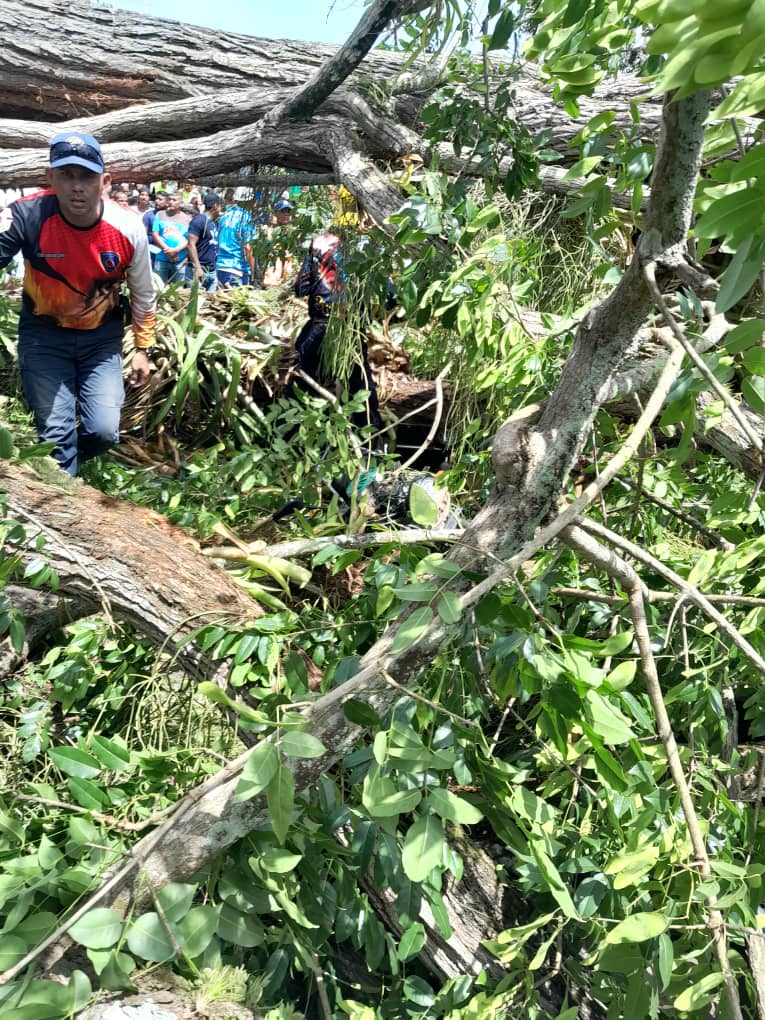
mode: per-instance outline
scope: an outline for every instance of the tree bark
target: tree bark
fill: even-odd
[[[185,642],[196,629],[219,620],[228,624],[245,623],[262,615],[262,609],[220,569],[200,555],[198,543],[158,514],[149,509],[116,500],[69,477],[50,461],[50,480],[45,482],[30,469],[0,460],[0,487],[5,493],[7,519],[20,521],[27,529],[31,542],[18,552],[24,564],[42,555],[33,545],[38,536],[45,540],[43,553],[59,577],[59,595],[69,597],[79,606],[111,616],[116,621],[129,623],[159,646],[177,652],[178,661],[187,671],[222,682],[220,663],[212,663],[196,645]]]
[[[279,166],[305,173],[338,172],[338,165],[320,128],[334,117],[334,128],[343,138],[361,132],[360,148],[386,164],[409,152],[428,158],[428,149],[413,128],[421,106],[434,91],[393,95],[383,107],[372,108],[363,93],[400,82],[418,82],[423,75],[402,75],[405,55],[376,51],[364,55],[358,40],[345,54],[334,47],[228,34],[64,0],[6,0],[3,49],[0,53],[0,104],[9,119],[0,121],[0,147],[21,151],[1,153],[0,186],[38,186],[44,183],[48,140],[58,129],[89,130],[107,144],[105,155],[111,171],[120,178],[206,177],[237,172],[242,167]],[[517,70],[516,111],[518,122],[534,134],[544,130],[565,164],[577,158],[570,141],[591,116],[607,107],[615,112],[614,132],[631,129],[630,102],[645,95],[643,84],[626,76],[601,88],[592,100],[583,98],[579,117],[571,119],[554,104],[535,67],[527,65]],[[647,139],[654,136],[660,115],[657,101],[645,100],[640,130]],[[546,167],[542,187],[565,193],[579,186]],[[438,156],[457,172],[475,172],[476,165],[441,146]],[[379,1],[380,15],[374,25],[414,4]],[[364,63],[349,81],[350,89],[337,88],[363,55]],[[319,123],[305,123],[320,101]],[[360,27],[359,39],[371,39]]]

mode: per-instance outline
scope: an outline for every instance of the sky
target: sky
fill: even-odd
[[[364,0],[289,0],[280,4],[265,0],[224,0],[216,4],[206,0],[111,0],[110,6],[162,18],[167,18],[209,28],[271,38],[281,38],[340,44],[346,40],[364,12]]]

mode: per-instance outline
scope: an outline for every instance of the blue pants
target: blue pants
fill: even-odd
[[[204,275],[201,283],[201,287],[204,291],[213,292],[217,291],[217,279],[215,270],[202,267]],[[188,286],[193,285],[195,277],[195,271],[194,266],[187,262],[185,272],[185,279]]]
[[[247,270],[241,273],[237,273],[224,269],[217,269],[217,286],[221,289],[232,287],[248,286],[249,282],[249,271]]]
[[[185,280],[186,259],[185,258],[179,262],[174,262],[168,259],[160,259],[158,256],[154,265],[154,271],[165,284],[170,285],[181,283]]]
[[[124,398],[122,367],[122,338],[95,337],[88,332],[62,329],[26,329],[19,332],[19,365],[25,398],[34,415],[35,424],[40,440],[56,442],[51,456],[71,475],[77,475],[78,463],[104,452],[119,438],[120,411]]]

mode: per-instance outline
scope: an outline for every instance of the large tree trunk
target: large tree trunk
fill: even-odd
[[[18,551],[23,563],[45,556],[59,577],[59,594],[94,612],[103,612],[118,622],[127,622],[159,646],[178,653],[179,663],[189,671],[221,681],[219,663],[212,664],[195,644],[184,643],[195,630],[217,620],[232,625],[261,617],[263,609],[218,568],[200,554],[198,543],[152,510],[116,500],[69,477],[49,460],[50,478],[46,483],[30,469],[0,460],[0,487],[5,493],[5,516],[24,525],[30,538],[27,548]],[[38,538],[45,539],[42,553],[34,547]]]
[[[9,119],[0,120],[0,146],[20,152],[2,152],[0,186],[36,186],[43,182],[48,138],[58,129],[89,129],[107,143],[105,154],[111,170],[120,178],[207,177],[239,171],[240,167],[279,166],[307,173],[343,173],[332,138],[356,139],[353,146],[386,164],[412,152],[427,158],[428,149],[415,131],[417,114],[438,83],[418,92],[423,75],[404,75],[404,55],[378,51],[367,54],[361,67],[348,79],[350,88],[334,91],[311,123],[296,119],[292,110],[278,131],[268,125],[268,113],[282,104],[335,56],[337,47],[233,35],[64,0],[8,0],[4,6],[4,45],[0,54],[0,105]],[[572,119],[553,103],[534,66],[520,68],[516,90],[518,122],[534,133],[545,130],[564,163],[577,158],[569,141],[589,118],[606,107],[615,111],[614,131],[627,130],[631,126],[630,103],[646,91],[639,80],[625,76],[601,89],[592,100],[582,99],[580,116]],[[385,82],[394,93],[385,106],[373,109],[364,97],[368,81]],[[654,136],[660,112],[656,99],[642,103],[644,136]],[[442,164],[469,173],[476,169],[446,148],[439,152]],[[547,169],[542,186],[563,191],[578,187],[576,182],[561,182],[553,167]],[[252,128],[265,118],[264,130]]]

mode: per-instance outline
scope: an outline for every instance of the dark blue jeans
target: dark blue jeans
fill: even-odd
[[[214,267],[210,268],[202,267],[204,276],[201,282],[201,288],[205,291],[214,293],[217,289],[217,279]],[[195,279],[195,267],[187,260],[185,272],[185,279],[187,286],[192,286]]]
[[[218,289],[245,286],[249,285],[249,269],[239,273],[224,269],[218,269],[216,274],[217,278],[217,285]]]
[[[25,398],[34,415],[35,424],[40,440],[56,442],[52,455],[69,474],[77,475],[78,463],[104,452],[119,438],[120,411],[124,398],[121,337],[108,339],[93,336],[91,332],[51,328],[25,327],[19,333],[19,365]]]

